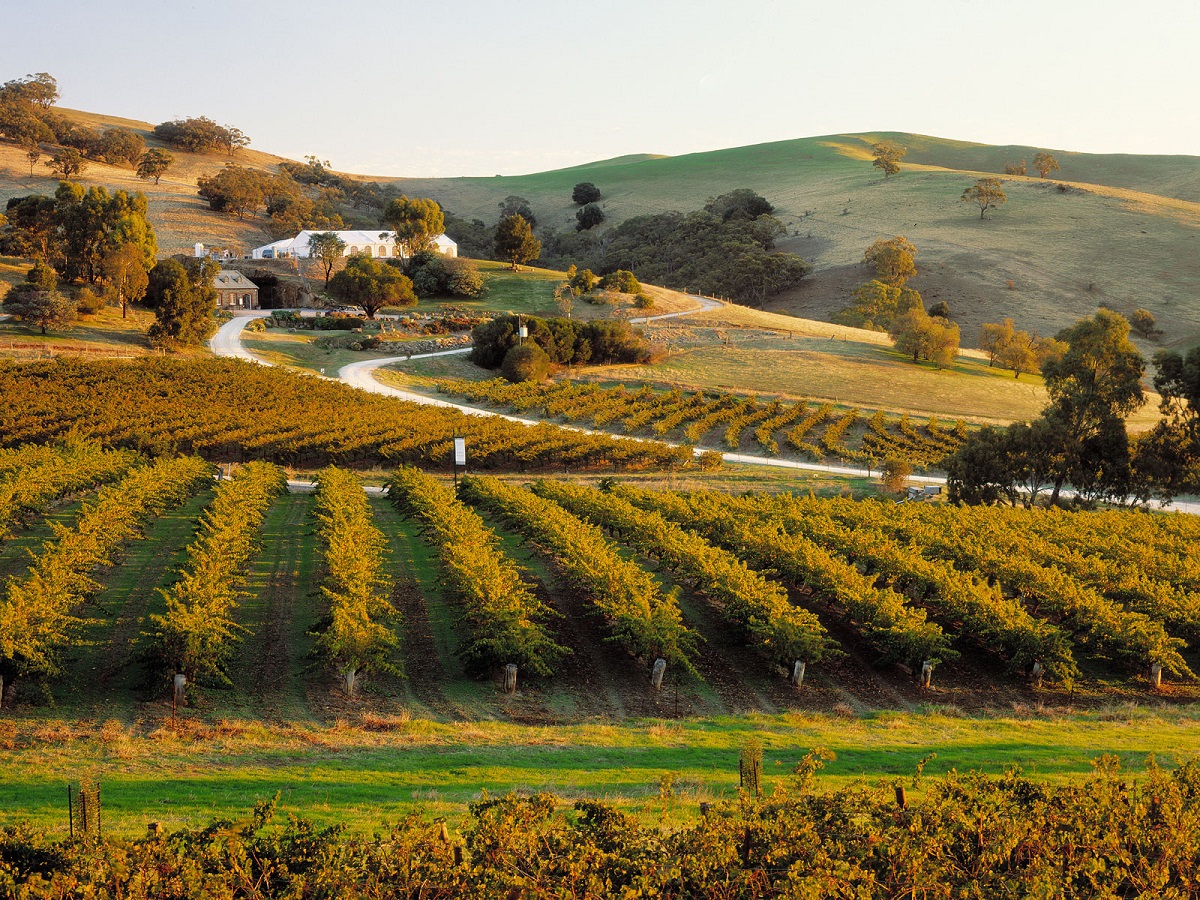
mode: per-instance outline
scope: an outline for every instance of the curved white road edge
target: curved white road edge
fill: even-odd
[[[430,353],[365,360],[344,366],[338,372],[338,378],[346,384],[365,391],[421,404],[455,409],[468,415],[491,416],[526,425],[543,424],[538,420],[528,419],[439,399],[382,384],[373,375],[379,368],[416,359],[465,354],[471,351],[469,347]],[[778,458],[728,452],[722,452],[721,456],[726,462],[855,477],[871,477],[879,472],[849,466],[835,466]],[[251,319],[266,316],[269,312],[256,311],[237,315],[222,326],[210,341],[210,348],[215,355],[240,358],[262,365],[272,364],[247,352],[240,342],[241,331]],[[720,308],[721,302],[695,296],[701,305],[697,309],[632,320],[635,325],[649,321],[692,315]],[[611,437],[619,440],[642,441],[680,446],[676,443],[563,425],[557,426],[568,430]],[[1164,509],[1200,515],[1200,501],[1176,501],[1165,505]],[[945,477],[913,475],[909,480],[916,483],[945,484]],[[696,456],[706,451],[701,448],[692,448]]]

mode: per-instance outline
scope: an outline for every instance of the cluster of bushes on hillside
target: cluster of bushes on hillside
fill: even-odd
[[[562,232],[539,226],[527,199],[513,195],[501,204],[501,219],[518,214],[535,229],[540,245],[539,263],[555,269],[571,266],[605,275],[624,269],[651,283],[729,297],[739,302],[761,305],[767,298],[794,285],[812,269],[801,257],[775,251],[775,240],[786,232],[782,223],[772,215],[773,207],[767,200],[749,189],[737,189],[710,200],[702,210],[686,214],[676,212],[634,217],[608,229],[601,239],[591,230],[603,220],[603,212],[590,201],[580,211],[582,229]],[[446,232],[459,243],[460,253],[479,258],[509,258],[497,250],[497,228],[480,219],[466,220],[447,213]],[[594,185],[580,183],[578,197],[599,196]]]
[[[741,766],[747,786],[738,801],[715,804],[685,825],[666,825],[683,803],[667,774],[659,789],[663,823],[648,823],[597,799],[566,800],[547,794],[487,797],[471,803],[460,835],[419,813],[369,838],[296,818],[274,825],[275,800],[257,803],[251,816],[129,842],[57,842],[30,828],[9,826],[0,833],[0,893],[34,899],[67,896],[117,896],[138,900],[168,896],[323,897],[630,897],[683,898],[851,897],[867,900],[907,897],[1063,897],[1195,897],[1200,839],[1200,769],[1190,761],[1169,772],[1152,765],[1144,779],[1126,778],[1114,757],[1101,757],[1088,777],[1062,785],[1032,780],[1015,771],[996,777],[966,771],[917,778],[924,796],[908,799],[899,780],[832,791],[814,789],[814,774],[829,755],[820,749],[802,758],[790,777],[764,777],[761,745],[744,747]]]
[[[325,189],[312,196],[286,174],[275,174],[235,165],[228,165],[215,175],[202,175],[197,180],[198,192],[214,211],[228,213],[240,218],[264,214],[269,220],[267,230],[276,236],[290,235],[305,229],[320,229],[339,230],[347,225],[337,209],[342,198],[335,189]]]
[[[469,358],[480,367],[490,369],[503,368],[504,374],[513,381],[538,380],[545,376],[553,365],[570,365],[650,362],[652,355],[650,344],[624,320],[599,320],[587,322],[570,319],[506,315],[476,326],[472,332],[473,348]],[[528,337],[522,340],[518,330],[522,324],[528,329]]]
[[[250,139],[238,128],[219,124],[206,117],[191,117],[164,122],[156,126],[153,131],[155,138],[189,152],[198,153],[224,151],[232,155],[238,150],[249,145]]]

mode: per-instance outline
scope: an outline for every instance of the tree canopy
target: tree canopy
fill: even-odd
[[[212,279],[218,267],[209,260],[197,260],[190,268],[174,258],[160,261],[150,272],[146,297],[155,310],[156,319],[147,333],[153,345],[173,349],[200,344],[212,334],[216,327],[214,315],[218,294],[212,285]]]
[[[140,179],[148,180],[152,177],[157,186],[161,177],[174,163],[174,156],[167,151],[157,148],[153,148],[143,153],[137,164],[136,174]]]
[[[154,128],[154,136],[160,140],[190,152],[200,153],[224,150],[231,154],[237,149],[249,145],[250,139],[238,129],[228,126],[220,125],[206,117],[190,117],[161,123]]]
[[[140,301],[147,291],[149,281],[144,254],[135,243],[122,243],[106,252],[101,261],[101,270],[106,281],[121,307],[122,319],[126,317],[127,303]]]
[[[87,160],[79,150],[69,147],[65,147],[55,152],[46,165],[55,174],[63,179],[68,180],[82,173],[87,167]]]
[[[1044,179],[1053,171],[1060,171],[1060,166],[1054,156],[1048,152],[1041,151],[1034,155],[1034,167],[1038,172],[1040,177]]]
[[[497,255],[510,263],[511,268],[515,271],[520,265],[537,259],[541,252],[541,243],[534,236],[529,222],[518,213],[502,218],[496,229],[495,248]]]
[[[1129,340],[1129,323],[1117,313],[1101,309],[1090,319],[1082,320],[1055,336],[1065,347],[1060,357],[1046,359],[1041,366],[1050,401],[1039,418],[1029,426],[1011,426],[1005,433],[970,439],[950,463],[951,497],[986,499],[988,484],[1005,482],[1022,485],[1035,493],[1041,484],[1051,484],[1050,503],[1058,503],[1063,485],[1070,483],[1083,499],[1122,498],[1147,492],[1147,475],[1137,471],[1124,420],[1145,401],[1141,381],[1145,364],[1136,347]],[[1171,458],[1170,447],[1159,445],[1145,466],[1152,471],[1157,464],[1169,469],[1178,461]],[[1170,483],[1170,471],[1154,474],[1161,486]],[[1011,323],[1005,321],[997,331],[1002,337],[1010,333]],[[1169,377],[1162,387],[1171,392]]]
[[[933,362],[938,369],[952,365],[959,351],[960,335],[958,325],[940,317],[930,316],[918,305],[894,317],[888,331],[897,350],[912,355],[914,362],[923,359]]]
[[[908,151],[903,147],[890,140],[883,140],[872,145],[873,167],[880,169],[884,174],[886,180],[892,175],[900,172],[900,162]]]
[[[578,205],[582,206],[588,204],[598,202],[602,197],[601,191],[594,183],[588,182],[582,182],[575,185],[572,192],[572,201]]]
[[[851,303],[833,316],[832,320],[838,324],[878,331],[887,330],[898,316],[913,310],[924,308],[921,296],[916,290],[892,285],[876,278],[858,288],[851,294]]]
[[[374,319],[376,313],[385,306],[414,306],[417,300],[412,281],[396,267],[366,255],[356,255],[349,258],[344,268],[328,281],[328,294],[349,305],[362,307],[368,319]]]
[[[999,179],[992,177],[985,177],[979,179],[972,185],[965,189],[960,198],[963,202],[970,202],[980,207],[980,215],[981,221],[989,209],[993,209],[1006,202],[1007,198]]]
[[[576,212],[576,218],[577,222],[575,230],[580,231],[588,230],[604,222],[605,218],[605,214],[599,206],[594,203],[589,203]]]
[[[436,201],[426,198],[412,198],[403,195],[388,202],[383,213],[383,219],[395,233],[395,242],[405,259],[411,259],[417,254],[431,247],[435,238],[445,231],[445,221],[441,207]]]
[[[328,289],[330,279],[334,266],[342,260],[347,244],[334,232],[321,232],[310,235],[308,246],[310,257],[317,259],[324,269],[325,283],[325,288]]]
[[[775,211],[772,204],[752,190],[742,187],[708,200],[703,210],[716,216],[724,223],[733,220],[753,221],[762,216],[769,216]]]
[[[917,274],[914,258],[918,249],[902,235],[889,239],[881,239],[872,244],[865,252],[863,261],[876,267],[876,279],[894,287],[902,287],[908,279]]]
[[[797,255],[775,252],[775,240],[786,231],[781,221],[766,213],[751,219],[737,213],[736,209],[754,208],[721,202],[720,209],[730,213],[728,220],[707,209],[686,214],[675,212],[633,217],[606,231],[604,245],[588,264],[605,273],[622,269],[634,272],[645,282],[727,297],[739,302],[755,304],[794,285],[811,272],[811,266]],[[750,191],[736,191],[722,197],[735,196],[751,201],[755,195]],[[710,204],[717,209],[718,197]]]

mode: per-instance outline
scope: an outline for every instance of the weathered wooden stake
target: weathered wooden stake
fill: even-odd
[[[343,672],[344,685],[344,689],[347,696],[353,697],[355,691],[356,673],[353,668]]]
[[[1031,680],[1034,686],[1038,688],[1042,686],[1044,671],[1043,667],[1040,661],[1035,661],[1032,666],[1031,671]]]
[[[665,659],[660,658],[656,659],[653,667],[651,681],[652,686],[656,691],[661,689],[667,665]]]
[[[4,688],[4,679],[2,675],[0,675],[0,708],[3,708]]]
[[[1162,675],[1162,664],[1159,662],[1154,662],[1151,666],[1150,671],[1151,679],[1154,687],[1157,689],[1161,687]]]
[[[791,683],[798,689],[802,687],[804,677],[807,664],[803,661],[795,661],[791,677]]]
[[[933,668],[932,664],[929,660],[925,660],[922,665],[920,678],[922,687],[928,689],[931,684],[931,679]]]
[[[179,705],[185,704],[187,679],[186,675],[181,673],[176,673],[173,679],[174,702]]]
[[[897,785],[895,788],[895,796],[897,805],[903,809],[907,808],[906,790],[903,785]]]
[[[505,666],[504,683],[504,692],[507,694],[512,694],[516,691],[518,667],[514,664],[510,663]]]

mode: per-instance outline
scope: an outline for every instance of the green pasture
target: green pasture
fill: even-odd
[[[1086,775],[1097,756],[1113,754],[1136,773],[1151,753],[1167,765],[1191,748],[1198,722],[1196,708],[1163,709],[1120,706],[1087,712],[1023,707],[980,717],[962,717],[935,707],[909,712],[881,712],[860,717],[804,713],[543,726],[487,722],[438,722],[404,717],[327,727],[227,721],[206,727],[193,724],[189,714],[177,733],[161,715],[127,726],[99,721],[66,723],[49,716],[0,723],[0,826],[23,822],[65,834],[65,786],[87,776],[101,782],[106,832],[131,837],[144,833],[147,821],[160,821],[170,828],[246,816],[255,800],[280,794],[280,812],[370,832],[413,811],[460,821],[470,800],[510,791],[552,791],[567,800],[598,796],[645,817],[679,819],[695,817],[699,802],[736,796],[738,751],[753,737],[764,746],[766,787],[785,781],[805,754],[820,747],[836,755],[819,778],[818,788],[829,790],[861,780],[911,780],[919,761],[936,752],[925,772],[976,769],[997,775],[1015,766],[1034,778],[1058,783]],[[670,797],[659,796],[665,776],[673,781]]]

